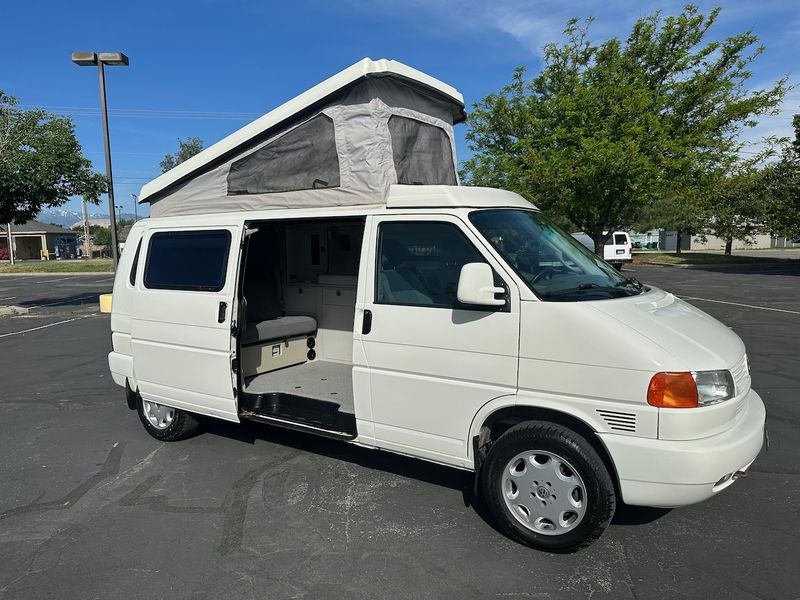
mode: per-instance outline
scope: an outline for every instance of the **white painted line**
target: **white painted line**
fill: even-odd
[[[74,278],[75,277],[66,277],[62,278],[56,279],[50,279],[46,278],[43,280],[33,282],[37,284],[46,283],[52,283],[60,281],[70,280]]]
[[[15,299],[17,297],[15,296],[8,296],[10,297],[0,298],[0,301]]]
[[[695,297],[681,296],[679,297],[685,300],[692,300],[731,305],[755,309],[800,315],[800,311],[768,307],[732,302],[717,300]]]
[[[0,334],[0,338],[2,338],[19,335],[55,326],[72,322],[94,316],[96,316],[96,312],[95,314],[86,315],[65,320],[16,332],[8,333],[4,334]]]
[[[114,281],[114,277],[109,278],[95,281],[94,283],[99,283],[111,281]]]
[[[30,310],[32,310],[43,307],[55,306],[59,305],[70,304],[78,301],[96,297],[99,295],[95,294],[88,294],[90,295],[81,296],[76,298],[38,305],[27,307]]]

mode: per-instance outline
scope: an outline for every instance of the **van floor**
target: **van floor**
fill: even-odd
[[[352,364],[317,360],[250,377],[245,380],[245,393],[253,394],[284,393],[338,404],[340,412],[354,414],[352,378]]]

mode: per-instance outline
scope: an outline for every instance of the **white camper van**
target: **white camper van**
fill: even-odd
[[[760,453],[765,429],[765,406],[751,387],[745,348],[733,331],[671,294],[626,278],[559,229],[529,202],[512,192],[457,186],[452,127],[464,117],[462,97],[453,88],[396,62],[363,60],[144,186],[141,197],[150,204],[151,218],[136,223],[129,235],[113,288],[111,372],[150,435],[167,442],[193,433],[199,415],[284,427],[476,472],[476,487],[503,532],[526,545],[552,551],[571,551],[593,542],[609,524],[617,503],[673,507],[703,501],[734,483]]]

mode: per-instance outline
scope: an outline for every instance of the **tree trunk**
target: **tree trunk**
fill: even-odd
[[[682,243],[682,233],[679,229],[676,232],[676,254],[680,255],[681,253],[682,247],[681,249]]]
[[[591,235],[594,245],[594,250],[595,254],[601,258],[605,257],[604,256],[604,247],[605,237],[602,232],[595,232]]]
[[[726,241],[725,247],[724,254],[730,256],[732,252],[732,245],[733,239],[731,238],[727,238]]]

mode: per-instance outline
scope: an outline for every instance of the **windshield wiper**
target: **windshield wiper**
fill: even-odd
[[[575,287],[545,292],[541,295],[548,297],[558,296],[571,294],[590,291],[601,291],[617,293],[621,292],[625,294],[634,295],[631,290],[627,290],[617,285],[611,286],[605,286],[593,283],[582,283]]]
[[[631,286],[640,292],[644,289],[644,285],[634,277],[628,277],[622,281],[615,284],[615,287],[620,288],[624,287]]]

